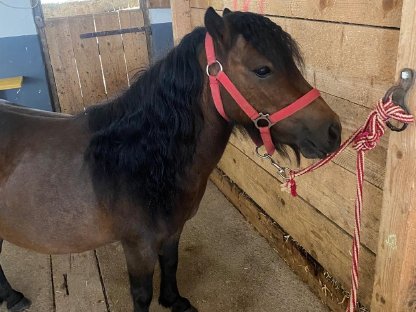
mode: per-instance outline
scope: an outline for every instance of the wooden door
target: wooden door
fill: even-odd
[[[147,68],[149,64],[149,57],[146,36],[148,26],[144,24],[143,10],[137,9],[124,9],[94,14],[51,17],[45,19],[45,27],[46,41],[61,111],[65,113],[76,113],[82,111],[88,106],[112,97],[128,87],[134,76],[139,71]]]

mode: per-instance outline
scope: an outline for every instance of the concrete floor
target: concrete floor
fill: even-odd
[[[268,244],[244,219],[239,213],[213,185],[209,184],[198,214],[187,224],[182,237],[178,275],[179,288],[201,312],[225,312],[236,311],[240,312],[305,311],[315,312],[328,311],[303,283],[292,273],[284,262]],[[127,312],[132,311],[128,288],[125,264],[120,245],[114,244],[85,254],[51,257],[32,253],[6,244],[1,259],[5,271],[11,284],[17,289],[24,292],[34,303],[29,311],[42,312],[81,312],[100,311]],[[159,271],[155,276],[155,294],[150,310],[156,312],[169,311],[157,305]],[[3,304],[0,312],[7,311]]]

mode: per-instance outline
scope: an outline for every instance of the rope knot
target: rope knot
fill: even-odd
[[[353,148],[357,150],[357,151],[361,151],[365,152],[374,148],[375,148],[385,131],[385,121],[390,118],[384,119],[387,116],[380,115],[376,109],[370,115],[365,124],[361,129],[361,130],[357,135],[354,141]]]
[[[354,141],[353,148],[359,151],[365,152],[372,149],[377,145],[385,131],[386,125],[387,120],[396,120],[400,122],[408,123],[413,121],[413,117],[405,112],[401,107],[393,103],[391,96],[385,103],[382,99],[380,99],[375,109],[371,112],[364,125],[359,132],[356,137]]]

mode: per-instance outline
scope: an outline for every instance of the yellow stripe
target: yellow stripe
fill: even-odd
[[[23,76],[16,76],[18,77],[1,78],[0,81],[0,90],[5,90],[21,88],[23,79]]]

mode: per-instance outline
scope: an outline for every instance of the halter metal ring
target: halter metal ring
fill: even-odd
[[[259,113],[259,116],[255,119],[253,121],[255,125],[258,129],[266,127],[270,128],[272,125],[272,123],[269,118],[271,116],[268,114]],[[265,125],[261,125],[262,122],[264,122],[267,124]]]
[[[223,72],[223,67],[221,63],[217,60],[214,61],[216,62],[209,64],[207,64],[206,69],[206,74],[209,76],[216,76],[221,72]],[[217,74],[213,75],[210,74],[210,69],[212,65],[213,65],[216,64],[219,66],[219,70],[218,70]]]
[[[264,159],[269,159],[271,158],[270,154],[266,153],[262,154],[261,152],[260,154],[260,148],[263,146],[257,146],[255,150],[256,153],[259,158]]]

